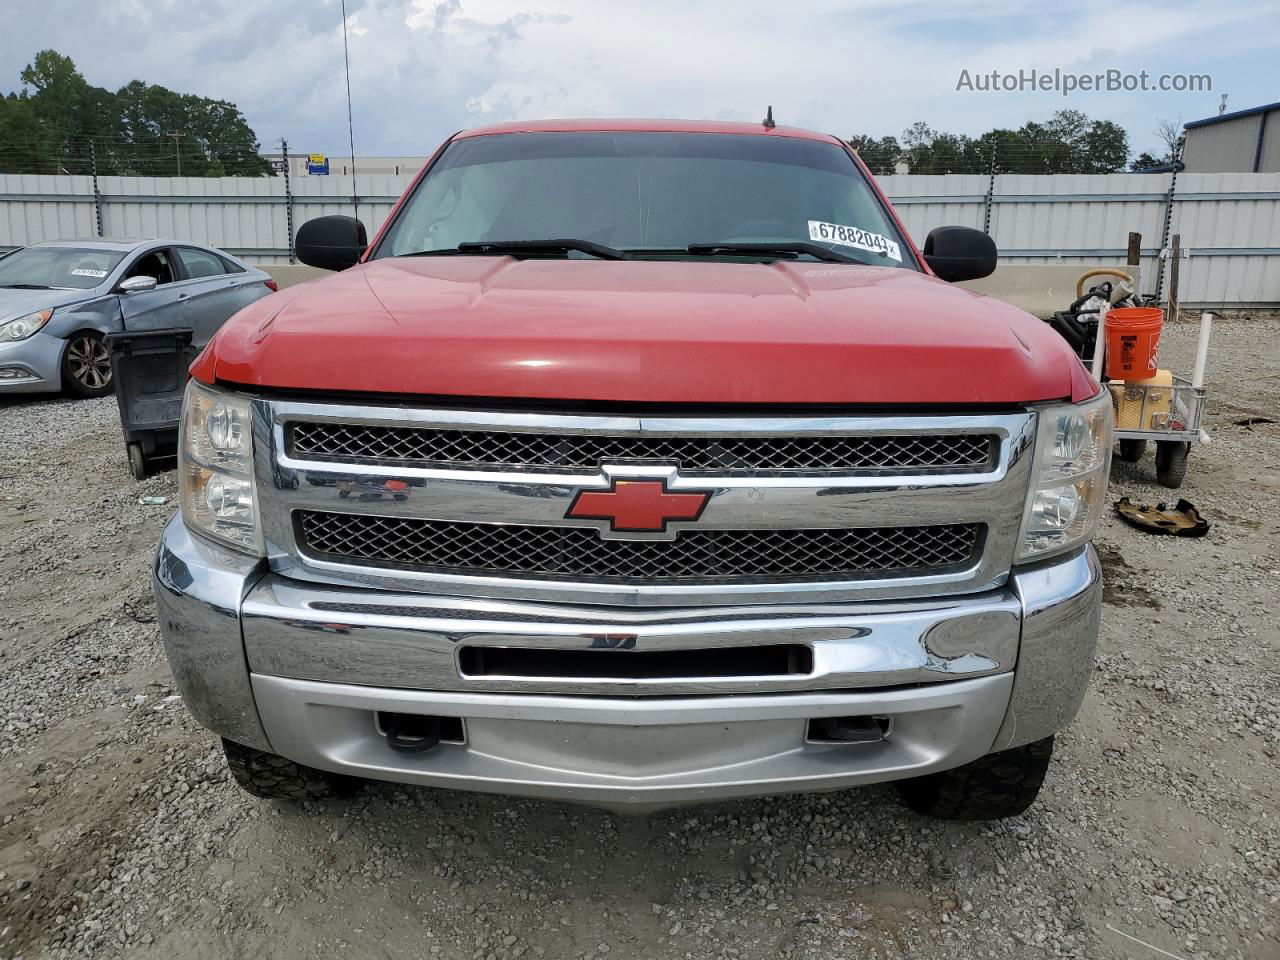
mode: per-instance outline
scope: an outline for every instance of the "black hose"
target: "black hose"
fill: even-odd
[[[1067,312],[1074,314],[1081,312],[1080,307],[1094,297],[1100,297],[1109,301],[1112,290],[1111,283],[1104,283],[1092,288],[1082,296],[1072,303]],[[1096,311],[1084,311],[1086,312],[1097,312]]]
[[[1069,313],[1056,312],[1047,322],[1074,350],[1078,352],[1083,343],[1084,335]]]
[[[1061,314],[1062,324],[1073,332],[1073,339],[1080,343],[1084,342],[1088,335],[1088,333],[1082,324],[1077,321],[1076,317],[1071,314]]]

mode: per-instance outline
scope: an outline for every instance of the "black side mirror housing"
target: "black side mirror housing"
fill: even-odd
[[[927,236],[922,253],[933,272],[941,279],[950,282],[983,278],[993,273],[997,265],[997,248],[992,238],[980,230],[962,226],[945,226],[933,229]]]
[[[331,215],[311,219],[300,226],[295,237],[295,248],[298,259],[305,264],[323,269],[341,271],[356,264],[368,244],[365,226],[355,218],[339,215]]]

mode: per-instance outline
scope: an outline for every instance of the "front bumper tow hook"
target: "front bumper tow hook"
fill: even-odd
[[[404,753],[416,753],[428,751],[438,745],[442,738],[442,727],[441,718],[434,716],[416,716],[393,713],[382,713],[379,717],[381,727],[389,746],[396,751]]]

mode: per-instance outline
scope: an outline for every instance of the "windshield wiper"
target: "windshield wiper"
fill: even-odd
[[[516,257],[531,257],[550,254],[565,254],[571,251],[581,252],[600,259],[611,260],[621,260],[630,258],[626,252],[587,240],[566,238],[561,239],[463,242],[452,248],[414,252],[403,256],[474,255],[508,255]]]
[[[15,284],[0,284],[0,287],[11,289],[42,290],[56,289],[53,287],[45,285],[24,283],[17,283]]]
[[[699,255],[736,254],[797,257],[803,255],[808,255],[825,262],[871,265],[868,261],[862,260],[827,248],[819,244],[801,241],[783,241],[781,242],[732,242],[691,244],[686,248],[689,253]]]

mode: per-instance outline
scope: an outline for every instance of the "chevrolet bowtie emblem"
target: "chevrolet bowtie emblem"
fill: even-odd
[[[566,518],[609,521],[611,532],[664,532],[671,521],[691,521],[699,518],[711,496],[711,491],[671,492],[663,479],[628,480],[615,479],[610,489],[603,491],[579,491],[566,514]]]

